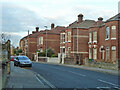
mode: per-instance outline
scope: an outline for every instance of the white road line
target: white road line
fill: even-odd
[[[78,75],[82,76],[86,76],[87,75],[77,73],[72,71],[62,70],[58,68],[55,68],[55,69],[63,71],[72,73]],[[52,68],[54,68],[53,66]]]
[[[39,78],[35,75],[36,79],[41,83],[43,84],[41,85],[44,85]]]
[[[76,73],[77,72],[67,71],[73,73],[74,74],[82,76],[86,76],[87,75]]]
[[[45,81],[43,82],[45,82],[52,88],[57,88],[55,86],[50,83],[50,82],[45,79],[43,78],[45,77],[42,77],[39,73],[38,76],[43,80]]]
[[[105,81],[100,79],[98,79],[98,81],[109,84],[115,86],[115,87],[120,89],[119,86],[110,82]]]

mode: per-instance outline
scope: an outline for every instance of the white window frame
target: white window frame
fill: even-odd
[[[93,42],[92,41],[92,32],[90,32],[89,35],[89,43]]]
[[[97,43],[97,31],[94,31],[93,34],[93,43]],[[95,39],[96,37],[96,41]]]
[[[93,48],[93,59],[96,60],[97,59],[97,48]],[[94,51],[95,49],[96,51]]]
[[[108,26],[106,27],[106,39],[105,40],[109,40],[110,39],[110,27]],[[108,33],[108,28],[109,28],[109,33]],[[109,35],[108,35],[109,34]],[[107,37],[108,36],[108,37]]]
[[[69,30],[68,35],[68,42],[71,42],[71,32]],[[69,37],[70,37],[70,38],[69,39]]]
[[[112,30],[116,30],[116,26],[114,25],[112,26],[111,27],[111,40],[116,40],[116,37],[112,37]],[[117,37],[117,33],[116,31],[116,35]]]

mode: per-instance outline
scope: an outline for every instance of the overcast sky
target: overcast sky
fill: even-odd
[[[118,13],[118,4],[119,0],[4,0],[0,1],[0,6],[1,8],[2,6],[2,12],[0,8],[1,13],[0,16],[2,21],[0,21],[0,30],[2,25],[2,32],[6,32],[10,37],[12,40],[12,44],[15,45],[19,45],[18,43],[20,39],[26,35],[27,35],[27,31],[30,30],[30,34],[32,31],[37,25],[38,27],[39,25],[40,29],[44,29],[44,26],[48,25],[48,28],[50,28],[50,24],[55,22],[55,26],[68,26],[68,25],[76,20],[77,20],[77,15],[81,13],[84,15],[84,19],[88,19],[97,20],[98,17],[103,17],[105,21],[106,20],[115,15]]]

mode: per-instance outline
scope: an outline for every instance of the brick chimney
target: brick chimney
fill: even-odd
[[[84,15],[80,14],[78,16],[78,23],[79,23],[83,21],[83,16]]]
[[[36,32],[40,31],[39,30],[39,27],[36,27]]]
[[[53,22],[51,25],[51,29],[53,29],[55,25],[54,24]]]
[[[99,17],[97,22],[97,26],[99,26],[103,24],[103,18],[101,17]]]

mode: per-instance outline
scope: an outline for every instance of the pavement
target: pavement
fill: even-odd
[[[6,86],[6,88],[44,88],[48,87],[46,86],[37,78],[35,73],[29,70],[32,68],[25,68],[17,67],[13,65],[14,63],[15,62],[11,62],[11,72],[9,77],[8,82]]]
[[[71,67],[83,69],[88,70],[99,72],[106,73],[114,75],[120,76],[120,71],[118,70],[104,69],[103,68],[91,67],[83,65],[75,65],[65,64],[61,64],[55,63],[57,64],[54,63],[55,64],[53,65],[58,65]],[[49,64],[53,64],[53,63],[44,62],[41,63],[44,63]],[[38,62],[40,63],[42,62]]]

